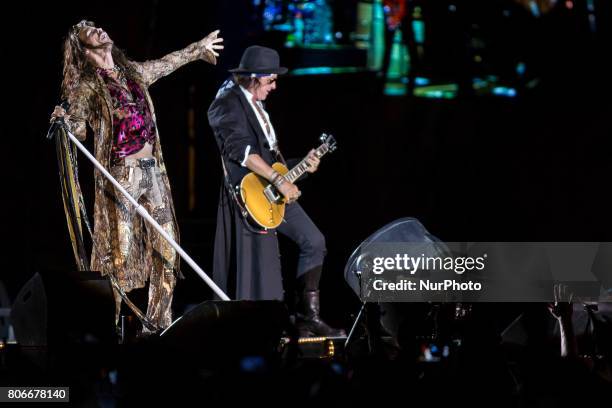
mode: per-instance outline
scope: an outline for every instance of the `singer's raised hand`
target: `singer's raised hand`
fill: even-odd
[[[217,60],[216,59],[219,55],[218,50],[222,50],[224,48],[223,44],[223,38],[217,36],[221,30],[215,30],[207,35],[207,36],[198,42],[198,45],[202,53],[201,58],[207,62],[216,65]]]

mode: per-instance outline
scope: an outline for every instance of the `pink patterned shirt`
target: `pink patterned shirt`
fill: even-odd
[[[144,94],[140,86],[128,77],[125,81],[125,87],[119,82],[109,75],[112,71],[98,68],[97,72],[102,77],[108,88],[112,100],[113,110],[113,128],[114,142],[111,151],[111,160],[116,161],[136,153],[142,149],[147,142],[154,144],[156,137],[156,128]]]

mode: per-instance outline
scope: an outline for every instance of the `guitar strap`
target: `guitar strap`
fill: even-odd
[[[257,234],[268,234],[268,230],[264,229],[258,229],[248,222],[248,212],[236,194],[236,190],[231,183],[231,179],[228,172],[223,155],[221,155],[221,159],[225,182],[225,186],[231,198],[232,198],[240,212],[242,221],[247,229],[251,232]]]
[[[280,151],[281,150],[277,148],[275,151],[278,159],[286,166],[288,166],[286,161],[284,157]]]

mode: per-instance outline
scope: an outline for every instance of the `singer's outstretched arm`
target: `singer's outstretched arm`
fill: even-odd
[[[211,64],[216,65],[216,56],[218,56],[216,50],[224,48],[222,44],[223,39],[217,37],[219,30],[215,30],[201,40],[193,43],[183,49],[171,53],[159,59],[142,62],[133,62],[134,69],[141,75],[146,86],[149,86],[161,78],[170,74],[187,63],[202,59]]]

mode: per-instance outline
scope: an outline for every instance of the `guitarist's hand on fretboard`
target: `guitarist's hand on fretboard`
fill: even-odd
[[[320,159],[316,155],[315,149],[312,149],[308,154],[306,157],[306,160],[309,165],[308,169],[306,171],[310,173],[312,173],[316,172],[320,163]]]

